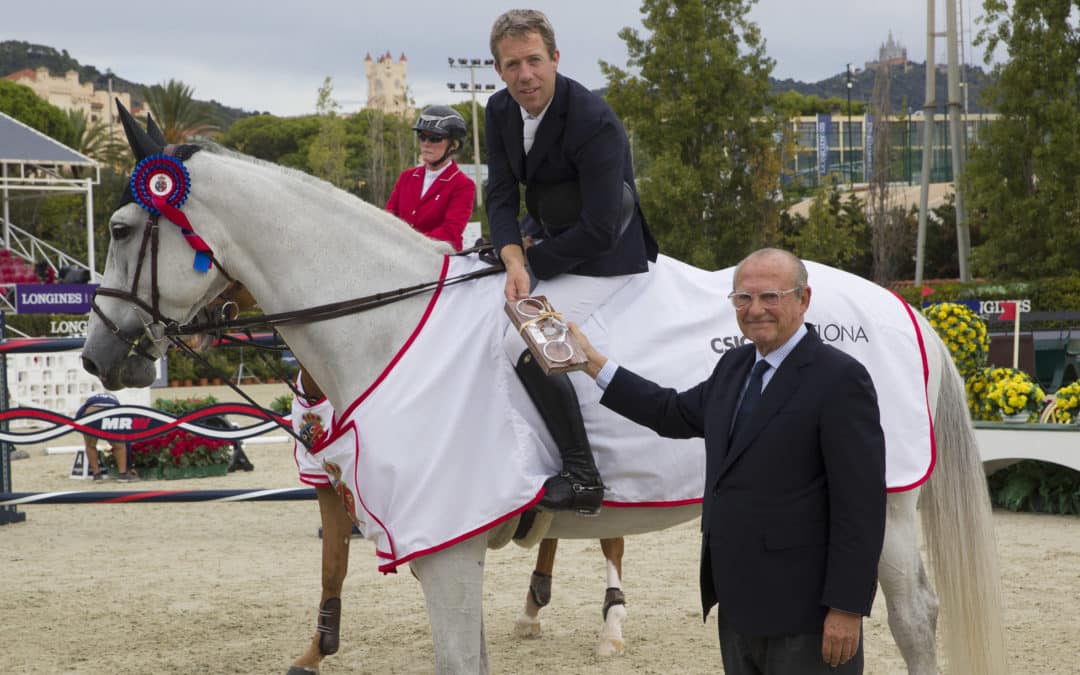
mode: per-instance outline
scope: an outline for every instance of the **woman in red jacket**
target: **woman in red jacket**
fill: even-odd
[[[412,128],[418,135],[422,165],[401,172],[386,206],[386,210],[396,215],[427,236],[448,242],[457,250],[461,250],[463,232],[473,209],[476,188],[472,179],[465,175],[451,158],[462,146],[466,133],[465,121],[459,112],[447,106],[430,106],[425,108]]]

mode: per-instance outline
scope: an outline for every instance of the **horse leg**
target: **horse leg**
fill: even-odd
[[[484,536],[476,536],[437,552],[414,559],[410,564],[413,572],[422,585],[431,625],[437,675],[488,674],[488,663],[482,617],[482,588],[486,543]]]
[[[938,612],[938,600],[928,580],[919,551],[916,523],[916,505],[918,490],[890,493],[887,504],[887,521],[884,544],[878,570],[880,583],[885,596],[890,630],[907,666],[910,675],[932,675],[937,673],[936,656],[936,628]]]
[[[541,625],[538,615],[539,610],[550,602],[552,575],[558,539],[543,539],[540,544],[535,569],[531,576],[526,598],[524,611],[515,622],[514,631],[515,636],[522,638],[535,638],[541,636]]]
[[[352,522],[344,508],[340,497],[330,486],[316,488],[323,530],[322,547],[322,587],[317,624],[317,630],[306,652],[296,660],[288,671],[288,675],[309,675],[317,673],[323,657],[336,653],[339,646],[339,635],[342,586],[347,573],[352,528]]]
[[[622,626],[626,617],[625,600],[621,585],[622,563],[625,541],[623,537],[601,539],[601,548],[607,563],[607,585],[603,607],[603,624],[597,649],[598,656],[605,657],[623,655],[625,647]]]

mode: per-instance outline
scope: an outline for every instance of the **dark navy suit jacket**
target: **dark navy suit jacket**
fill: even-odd
[[[670,438],[705,438],[707,468],[702,517],[701,600],[705,617],[714,604],[737,632],[751,637],[819,633],[829,607],[868,616],[875,596],[877,566],[883,544],[886,500],[884,440],[874,386],[865,368],[848,354],[827,345],[811,330],[785,359],[768,384],[754,414],[733,439],[728,439],[736,404],[755,357],[752,343],[725,353],[708,379],[683,393],[663,388],[620,367],[600,400],[607,407]]]
[[[570,79],[557,74],[553,99],[539,126],[528,156],[522,146],[523,124],[520,107],[504,88],[490,98],[485,112],[488,161],[487,210],[492,241],[498,251],[507,244],[521,244],[518,217],[521,205],[519,184],[529,189],[573,181],[578,183],[581,203],[580,219],[565,230],[528,249],[526,253],[533,275],[546,280],[564,272],[589,276],[612,276],[648,271],[647,262],[656,259],[657,247],[642,213],[636,191],[628,141],[623,125],[602,98]],[[634,216],[620,237],[620,209],[625,183],[634,191]],[[531,215],[539,221],[539,213]]]

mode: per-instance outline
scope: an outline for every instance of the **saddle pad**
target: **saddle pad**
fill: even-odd
[[[411,338],[380,377],[378,385],[340,414],[324,443],[312,449],[357,517],[366,522],[365,535],[374,540],[382,571],[391,572],[407,560],[442,549],[497,525],[537,502],[545,479],[561,467],[557,451],[500,345],[509,320],[503,312],[502,278],[498,274],[437,292]],[[866,365],[877,386],[887,444],[888,483],[891,489],[909,489],[924,481],[932,466],[933,448],[926,393],[926,370],[917,327],[907,307],[897,296],[867,281],[828,267],[807,263],[814,294],[807,320],[815,324],[825,341],[853,354]],[[599,336],[617,362],[667,386],[686,389],[709,375],[721,353],[743,341],[727,298],[734,269],[708,273],[662,256],[648,274],[636,276],[581,327],[588,336]],[[606,484],[605,507],[674,506],[701,501],[705,470],[704,441],[664,439],[598,405],[601,390],[584,373],[572,373],[598,466]],[[451,258],[444,274],[454,277],[483,265],[474,258]]]

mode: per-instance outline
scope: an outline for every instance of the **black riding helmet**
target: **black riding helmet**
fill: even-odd
[[[466,135],[466,129],[465,120],[459,112],[448,106],[434,105],[424,108],[412,129],[417,132],[427,132],[433,135],[447,136],[456,140],[464,139]]]
[[[464,119],[459,112],[448,106],[435,105],[426,107],[422,112],[412,128],[419,134],[424,133],[434,136],[449,137],[450,141],[444,154],[435,162],[431,164],[432,168],[439,166],[452,154],[461,148],[466,134],[466,127]]]

